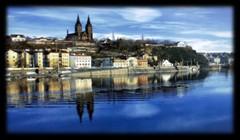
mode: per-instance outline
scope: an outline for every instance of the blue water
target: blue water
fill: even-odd
[[[231,71],[218,71],[214,72],[202,72],[195,74],[166,74],[146,75],[148,74],[110,77],[78,78],[74,77],[66,79],[39,79],[35,81],[28,82],[23,80],[18,81],[14,80],[8,82],[7,100],[8,104],[7,113],[7,127],[9,133],[99,133],[103,134],[108,133],[118,133],[122,134],[141,133],[149,133],[229,133],[233,132],[233,75]],[[176,84],[185,86],[178,88],[174,87],[168,88]]]

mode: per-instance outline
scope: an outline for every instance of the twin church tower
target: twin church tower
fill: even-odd
[[[91,24],[89,16],[88,17],[87,22],[85,27],[85,31],[82,31],[82,25],[80,21],[79,14],[77,17],[77,20],[75,24],[75,32],[73,33],[71,33],[69,34],[67,29],[67,34],[65,39],[67,40],[76,41],[80,41],[89,42],[93,41],[93,35],[92,24]]]

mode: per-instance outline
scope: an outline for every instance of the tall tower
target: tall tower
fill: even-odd
[[[142,37],[141,38],[143,42],[144,40],[144,36],[142,32]]]
[[[88,37],[88,40],[91,41],[92,41],[93,37],[92,24],[91,24],[89,16],[88,15],[87,23],[85,29],[87,33]]]
[[[79,18],[79,16],[78,14],[77,19],[75,26],[75,33],[77,34],[78,38],[80,38],[82,30],[82,26]]]
[[[114,31],[112,34],[112,40],[114,41],[115,40]]]

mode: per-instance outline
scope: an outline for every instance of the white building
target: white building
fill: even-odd
[[[178,42],[177,45],[177,47],[186,47],[188,45],[186,43],[181,41],[182,42]]]
[[[33,40],[29,41],[28,42],[28,43],[37,44],[54,44],[54,41],[51,39],[43,37],[39,37],[41,38],[34,38]]]
[[[174,65],[172,63],[167,60],[163,60],[163,63],[162,61],[161,66],[168,67],[172,67]]]
[[[228,63],[229,65],[233,64],[233,58],[229,57],[231,58],[228,58]]]
[[[24,35],[18,34],[12,34],[11,36],[10,34],[11,40],[11,41],[16,42],[21,42],[26,41],[26,37]]]
[[[75,54],[71,54],[70,57],[70,66],[73,68],[91,68],[92,64],[92,60],[91,56],[79,55]]]
[[[138,66],[138,62],[137,58],[133,57],[129,57],[127,60],[128,67],[137,67]]]
[[[126,60],[122,59],[114,59],[113,62],[113,67],[119,68],[122,67],[128,67],[128,64]]]
[[[214,58],[214,63],[218,65],[219,65],[221,61],[219,57],[215,57],[217,58]]]
[[[150,58],[148,54],[146,53],[141,57],[144,59],[148,60]]]

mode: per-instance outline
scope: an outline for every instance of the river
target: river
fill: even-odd
[[[96,77],[88,78],[66,77],[60,79],[48,78],[42,78],[31,81],[26,79],[7,81],[7,131],[11,133],[65,133],[70,134],[75,133],[80,134],[84,133],[115,134],[148,134],[152,133],[156,134],[167,133],[233,133],[233,71],[202,71],[193,74],[187,73],[144,74],[132,75],[122,75],[110,77]]]

